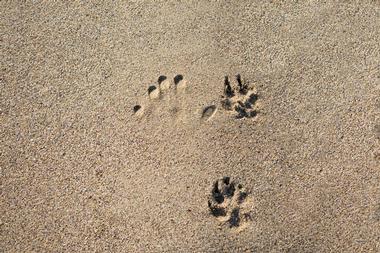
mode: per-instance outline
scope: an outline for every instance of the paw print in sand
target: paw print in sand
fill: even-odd
[[[182,75],[176,75],[173,79],[169,79],[165,76],[161,75],[158,79],[155,84],[148,87],[147,92],[147,98],[151,101],[144,103],[147,105],[138,104],[133,107],[134,114],[139,118],[146,114],[147,109],[152,109],[154,104],[157,106],[164,105],[170,115],[176,117],[181,114],[180,112],[192,107],[188,105],[184,105],[181,101],[183,97],[182,95],[186,93],[187,82]],[[225,78],[224,85],[224,93],[222,96],[221,106],[223,110],[229,112],[234,115],[236,119],[253,118],[257,117],[258,111],[257,104],[258,96],[255,89],[240,77],[240,75],[236,75],[232,85],[227,75]],[[215,105],[208,105],[202,109],[200,117],[201,122],[209,121],[213,118],[217,111],[219,106]]]
[[[219,220],[222,224],[226,224],[230,228],[244,228],[252,218],[251,212],[247,205],[250,201],[247,201],[248,194],[241,184],[236,182],[229,177],[224,177],[214,182],[208,202],[208,206],[211,214]]]
[[[258,99],[258,96],[254,88],[249,85],[248,83],[243,80],[239,74],[235,77],[234,83],[232,86],[227,75],[225,78],[224,85],[224,92],[221,103],[224,110],[229,111],[234,113],[236,119],[252,118],[256,117],[258,112],[256,103]]]

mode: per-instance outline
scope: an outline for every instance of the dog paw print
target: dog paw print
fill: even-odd
[[[252,220],[252,216],[250,211],[246,204],[247,200],[248,194],[241,184],[237,183],[229,177],[224,177],[214,182],[208,202],[208,206],[211,214],[219,220],[222,224],[226,224],[230,228],[243,228],[248,222]]]
[[[258,112],[256,103],[258,99],[258,96],[254,88],[250,86],[247,82],[243,80],[239,74],[236,76],[232,86],[228,76],[225,77],[224,86],[224,94],[222,95],[222,99],[221,103],[224,110],[234,112],[236,120],[237,119],[252,118],[256,117]]]

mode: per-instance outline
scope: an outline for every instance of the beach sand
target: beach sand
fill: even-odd
[[[0,247],[2,252],[380,252],[380,1],[187,1],[100,1],[87,4],[80,2],[1,1],[0,146],[1,194]]]

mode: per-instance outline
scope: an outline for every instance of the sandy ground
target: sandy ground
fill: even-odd
[[[380,252],[380,1],[189,1],[101,1],[92,4],[45,1],[1,1],[0,140],[1,195],[0,246],[2,252]]]

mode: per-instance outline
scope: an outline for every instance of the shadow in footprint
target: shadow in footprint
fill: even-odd
[[[162,75],[160,77],[159,75],[158,81],[157,81],[161,91],[163,91],[169,89],[171,85],[169,80],[168,80],[166,76]]]
[[[239,92],[240,94],[245,95],[248,93],[248,85],[242,81],[241,76],[242,75],[238,74],[237,73],[236,78],[239,88]]]
[[[202,115],[201,119],[205,121],[206,121],[213,117],[216,112],[217,108],[215,105],[211,105],[206,107],[205,107],[202,113]]]
[[[247,102],[248,102],[252,105],[254,105],[258,99],[258,95],[256,94],[251,94],[248,99]]]
[[[230,228],[233,227],[238,227],[240,223],[240,215],[239,217],[240,210],[238,208],[234,208],[231,213],[231,215],[229,221],[228,220]]]
[[[138,116],[136,117],[141,117],[143,115],[144,111],[143,107],[140,105],[135,105],[133,108],[134,115]]]
[[[151,99],[155,99],[159,97],[160,93],[159,89],[155,86],[153,85],[149,87],[148,90],[148,94]]]
[[[246,110],[245,109],[245,108],[240,105],[239,105],[235,107],[235,110],[238,114],[236,116],[237,119],[240,119],[249,117],[249,116]]]
[[[184,80],[183,79],[183,75],[177,75],[174,77],[174,81],[175,85],[178,85],[180,81]]]
[[[174,77],[174,84],[176,88],[178,91],[182,91],[186,89],[187,83],[183,76],[179,74]]]
[[[137,113],[142,107],[139,105],[135,105],[133,108],[134,113]]]
[[[231,86],[230,82],[227,75],[226,77],[225,75],[224,87],[225,85],[224,89],[224,93],[227,98],[230,98],[234,96],[234,92]]]
[[[160,84],[167,79],[167,77],[163,75],[159,76],[158,80],[158,84]]]
[[[148,90],[148,94],[150,94],[156,90],[158,88],[156,86],[152,85],[153,86],[149,86]]]
[[[213,216],[218,217],[222,216],[226,216],[227,214],[225,208],[224,208],[213,206],[211,202],[209,200],[208,205]]]

